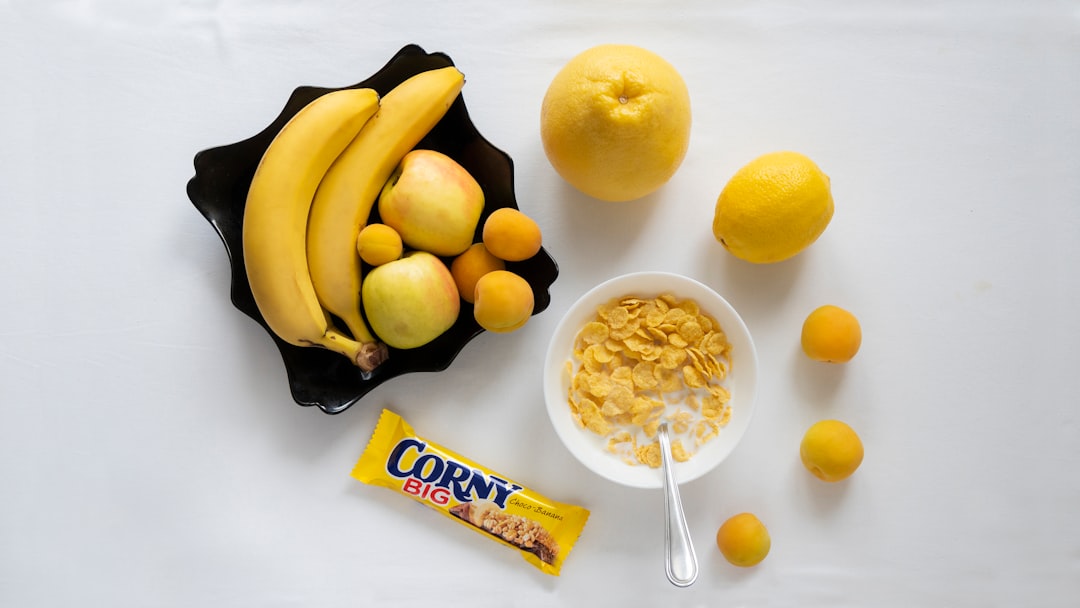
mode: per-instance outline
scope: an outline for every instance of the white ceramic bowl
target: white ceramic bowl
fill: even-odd
[[[558,325],[550,342],[545,361],[543,387],[547,411],[557,434],[567,449],[588,468],[600,476],[626,486],[644,488],[662,488],[662,472],[644,465],[630,465],[605,449],[606,439],[580,426],[572,419],[568,401],[570,379],[566,365],[572,358],[574,340],[580,329],[594,317],[599,306],[616,298],[634,296],[651,298],[668,292],[679,298],[695,300],[701,309],[719,322],[732,346],[731,368],[724,384],[731,393],[731,419],[716,437],[701,447],[688,461],[674,464],[676,479],[681,484],[695,479],[712,470],[730,454],[744,435],[753,414],[757,380],[757,358],[755,348],[747,327],[733,307],[717,293],[698,281],[676,274],[660,272],[639,272],[613,278],[588,291],[573,304]]]

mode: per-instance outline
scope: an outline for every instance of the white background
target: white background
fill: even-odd
[[[0,0],[0,247],[0,605],[7,607],[476,605],[481,606],[1076,606],[1080,601],[1080,430],[1076,391],[1080,352],[1080,2],[793,1],[317,2],[233,0]],[[466,75],[465,99],[480,132],[515,159],[519,206],[537,219],[561,271],[550,307],[513,335],[480,335],[445,372],[416,374],[385,383],[338,417],[293,404],[279,356],[263,330],[231,306],[225,248],[184,194],[196,151],[245,139],[270,123],[296,85],[343,86],[364,79],[411,42],[449,54]],[[593,476],[561,447],[543,410],[540,369],[548,339],[564,310],[586,289],[608,278],[640,269],[686,273],[714,287],[742,313],[758,345],[762,379],[757,414],[743,443],[720,468],[682,489],[703,572],[693,588],[677,590],[663,576],[660,493],[619,487]],[[539,140],[540,100],[557,69],[575,53],[604,41],[637,44],[662,54],[682,72],[695,112],[690,150],[678,174],[657,194],[621,206],[587,199],[566,186],[547,163]],[[348,476],[384,406],[402,413],[422,433],[554,498],[587,506],[593,515],[558,579],[541,573],[510,551],[392,492],[357,483]],[[756,155],[790,148],[811,155],[832,178],[837,213],[821,240],[794,261],[763,267],[740,263],[721,249],[709,231],[714,201],[730,174]],[[798,441],[810,423],[828,416],[849,421],[866,443],[866,462],[849,481],[829,486],[812,479],[798,463]],[[811,364],[798,350],[798,332],[805,314],[824,302],[845,306],[863,321],[864,348],[849,366]],[[773,551],[761,566],[743,571],[724,563],[712,539],[721,521],[740,511],[756,512],[772,532]]]

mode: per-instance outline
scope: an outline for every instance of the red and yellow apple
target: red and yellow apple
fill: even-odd
[[[401,349],[409,349],[423,346],[441,335],[454,324],[460,311],[460,296],[450,271],[438,257],[423,251],[413,251],[400,258],[376,267],[367,274],[362,285],[362,302],[369,324],[376,335],[390,347]]]
[[[399,164],[383,188],[378,201],[378,209],[382,222],[395,229],[408,247],[441,256],[457,256],[471,245],[485,202],[483,190],[469,172],[452,158],[434,150],[416,149],[408,153]]]

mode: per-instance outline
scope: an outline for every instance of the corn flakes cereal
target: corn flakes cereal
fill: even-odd
[[[607,325],[599,321],[595,321],[587,324],[580,332],[579,337],[584,344],[593,345],[605,342],[608,338],[609,333],[609,329]]]
[[[666,419],[672,432],[672,453],[676,461],[686,461],[704,444],[717,436],[731,418],[730,393],[723,384],[731,365],[731,346],[719,324],[691,299],[680,299],[673,294],[665,293],[653,298],[630,296],[614,299],[598,307],[596,317],[584,325],[575,338],[573,357],[567,368],[571,378],[568,401],[572,416],[578,425],[607,438],[606,449],[632,465],[643,464],[657,468],[660,463],[659,447],[655,440],[659,424]]]
[[[655,442],[650,444],[638,446],[635,450],[635,455],[640,462],[654,468],[658,468],[661,463],[661,457],[659,443]]]
[[[632,375],[634,386],[637,388],[646,390],[656,388],[659,384],[654,372],[655,365],[649,361],[642,361],[633,367]]]
[[[682,444],[681,440],[674,440],[671,445],[673,459],[677,462],[684,462],[690,459],[690,455],[686,451]]]

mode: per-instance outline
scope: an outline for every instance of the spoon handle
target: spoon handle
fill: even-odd
[[[687,587],[694,583],[698,574],[698,564],[683,509],[677,483],[674,476],[670,442],[666,422],[659,426],[658,434],[663,465],[665,501],[665,540],[667,577],[672,584],[681,587]]]

